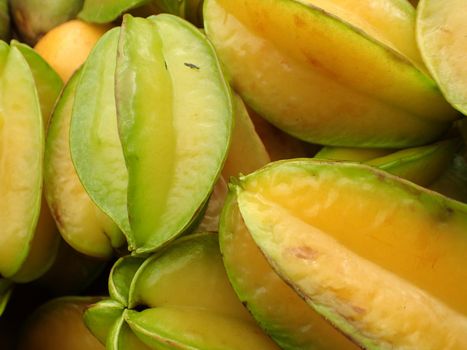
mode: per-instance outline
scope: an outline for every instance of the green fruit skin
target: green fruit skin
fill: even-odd
[[[185,0],[181,1],[177,0],[85,0],[83,7],[78,16],[80,18],[86,21],[94,23],[108,23],[114,21],[124,14],[128,12],[138,17],[146,17],[161,13],[169,13],[186,19],[197,26],[202,26],[202,0]]]
[[[105,345],[113,326],[122,315],[124,308],[120,303],[111,299],[105,299],[89,306],[84,313],[83,318],[86,326],[101,343]]]
[[[127,194],[128,176],[118,131],[114,89],[115,81],[114,77],[117,57],[117,48],[120,29],[115,28],[105,33],[97,43],[83,66],[81,76],[76,88],[70,131],[70,147],[73,163],[81,182],[94,203],[116,223],[125,235],[129,236],[130,228],[127,205]],[[114,247],[119,247],[126,243],[123,234],[111,235],[111,242]]]
[[[110,330],[106,340],[106,350],[151,350],[155,347],[150,347],[143,343],[135,334],[131,329],[125,319],[126,309],[121,314],[115,321]],[[157,346],[155,349],[159,349]]]
[[[154,2],[161,12],[165,13],[169,13],[183,18],[187,20],[197,26],[202,27],[203,22],[202,18],[202,14],[203,0],[185,0],[181,1],[165,0],[155,0]]]
[[[140,7],[151,2],[151,0],[84,0],[84,4],[78,15],[79,18],[92,23],[108,23],[114,21],[124,13],[129,10]]]
[[[226,83],[213,49],[202,34],[186,21],[171,15],[163,14],[146,20],[125,15],[120,38],[116,77],[116,94],[119,130],[129,176],[128,189],[128,209],[131,227],[129,239],[130,250],[139,255],[150,253],[185,232],[200,212],[200,208],[204,205],[219,175],[227,154],[232,124],[232,106],[229,88]],[[141,51],[139,47],[145,47],[149,49]],[[185,205],[180,207],[182,201]]]
[[[84,0],[10,0],[10,4],[12,16],[15,25],[24,41],[30,45],[34,45],[41,37],[53,28],[75,17],[81,8]]]
[[[134,257],[126,256],[121,258],[116,262],[112,268],[109,278],[108,284],[110,297],[114,300],[126,307],[129,305],[130,291],[130,287],[134,278],[136,273],[139,269],[145,260],[146,259]]]

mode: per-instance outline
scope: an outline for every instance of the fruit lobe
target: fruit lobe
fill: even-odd
[[[234,87],[251,107],[281,129],[303,140],[329,145],[388,148],[423,144],[435,139],[448,127],[448,122],[458,117],[443,99],[434,82],[398,53],[378,42],[362,31],[310,4],[306,5],[293,0],[283,1],[263,0],[254,2],[223,0],[207,0],[204,8],[205,28],[228,72]]]
[[[116,87],[118,122],[120,135],[129,176],[128,189],[128,207],[131,229],[130,249],[139,254],[153,251],[186,230],[201,211],[220,173],[229,146],[232,121],[232,111],[230,91],[226,83],[213,49],[202,34],[194,27],[185,21],[170,15],[160,15],[146,20],[125,15],[120,40],[116,76]]]
[[[60,233],[66,242],[75,249],[83,254],[100,258],[107,258],[112,255],[113,249],[110,240],[110,236],[118,234],[118,228],[107,215],[103,213],[89,197],[79,179],[71,158],[69,139],[69,134],[75,91],[82,71],[78,71],[68,82],[57,104],[49,126],[46,142],[46,149],[44,163],[45,171],[44,175],[45,187],[45,195]]]
[[[466,341],[467,305],[463,296],[467,285],[459,282],[465,279],[462,263],[467,247],[465,228],[467,224],[467,206],[375,169],[356,164],[298,160],[273,164],[254,174],[241,180],[237,189],[239,207],[249,231],[274,268],[307,302],[339,328],[367,348],[375,348],[379,346],[438,348],[464,348]],[[336,212],[341,216],[335,221]],[[392,310],[401,310],[396,315]]]
[[[338,331],[318,313],[307,306],[305,301],[300,298],[291,287],[284,282],[274,271],[252,238],[239,211],[236,194],[231,190],[226,201],[222,215],[219,233],[219,241],[225,266],[229,279],[239,298],[248,308],[262,328],[284,349],[290,350],[309,349],[350,349],[356,350],[358,347]]]
[[[44,130],[38,97],[33,77],[30,68],[18,49],[14,47],[10,48],[4,43],[0,45],[0,84],[9,88],[1,89],[0,101],[2,113],[0,113],[0,136],[4,146],[0,148],[0,159],[2,166],[0,173],[0,191],[3,199],[0,204],[0,226],[2,230],[0,237],[0,273],[5,277],[10,277],[18,271],[28,255],[39,215],[41,202],[42,180],[42,161],[44,150]]]

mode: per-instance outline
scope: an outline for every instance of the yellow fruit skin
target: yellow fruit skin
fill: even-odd
[[[76,69],[78,69],[86,59],[89,53],[97,41],[111,26],[107,25],[99,25],[87,23],[79,20],[71,20],[54,28],[41,38],[35,47],[35,49],[57,72],[65,83],[69,79]]]
[[[406,58],[362,31],[310,4],[306,5],[296,0],[206,0],[204,7],[205,30],[225,67],[234,88],[248,105],[274,125],[294,136],[305,141],[327,145],[355,147],[399,148],[425,144],[438,138],[458,116],[442,97],[434,82],[409,62]]]
[[[316,310],[365,349],[418,349],[428,350],[467,349],[467,311],[465,273],[467,206],[386,173],[358,164],[316,161],[305,159],[278,162],[240,179],[236,188],[239,208],[249,232],[277,273],[285,280]]]

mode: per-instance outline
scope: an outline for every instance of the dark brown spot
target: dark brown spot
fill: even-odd
[[[443,208],[440,208],[439,214],[437,218],[438,221],[441,222],[446,222],[450,220],[454,214],[454,210],[451,207],[447,206]],[[445,205],[447,205],[447,203],[442,203]]]

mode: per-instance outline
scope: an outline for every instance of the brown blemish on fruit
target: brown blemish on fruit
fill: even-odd
[[[376,172],[375,173],[378,181],[380,181],[385,182],[387,179],[386,175],[383,173],[379,171],[378,171]]]
[[[287,253],[292,255],[300,259],[304,260],[308,260],[312,261],[316,259],[319,255],[319,253],[309,247],[305,246],[301,247],[294,247],[287,249]]]
[[[297,28],[298,27],[303,27],[305,26],[305,22],[300,16],[296,15],[294,15],[294,22]]]
[[[437,28],[437,30],[448,36],[452,36],[453,34],[452,30],[450,30],[450,29],[446,27],[441,26]]]
[[[313,66],[313,68],[332,79],[332,80],[339,81],[338,76],[332,71],[328,69],[324,66],[321,63],[321,62],[316,59],[309,53],[302,50],[302,54],[303,53],[305,58],[309,64]]]
[[[454,214],[454,210],[451,207],[447,206],[441,209],[440,208],[439,215],[438,214],[437,217],[438,221],[443,222],[449,221]]]
[[[353,306],[351,306],[353,310],[357,313],[361,315],[364,314],[365,314],[366,310],[367,309],[361,308],[362,307],[351,305]]]

